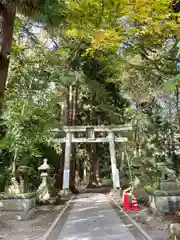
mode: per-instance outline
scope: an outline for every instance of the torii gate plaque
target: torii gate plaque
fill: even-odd
[[[118,125],[114,126],[64,126],[63,131],[65,132],[66,136],[65,138],[60,138],[53,140],[56,142],[61,143],[65,143],[65,161],[64,165],[63,184],[63,191],[64,193],[69,192],[70,167],[71,151],[72,143],[104,143],[108,142],[109,144],[110,155],[111,161],[112,176],[113,184],[113,188],[116,189],[120,187],[119,174],[119,172],[117,168],[116,159],[115,146],[115,142],[126,142],[129,140],[125,137],[117,137],[116,138],[115,133],[120,133],[120,132],[132,130],[132,126],[130,125]],[[74,136],[74,134],[79,132],[80,133],[86,133],[86,137],[81,138],[77,137]],[[96,137],[96,132],[101,132],[106,134],[108,136],[104,137]],[[58,131],[60,130],[56,130],[54,131]]]

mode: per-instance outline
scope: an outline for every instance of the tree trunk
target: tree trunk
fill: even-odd
[[[98,179],[97,181],[96,175],[97,159],[96,150],[97,152],[97,147],[96,143],[92,143],[87,145],[87,150],[89,155],[90,163],[89,181],[87,188],[90,188],[99,186]],[[91,125],[96,125],[97,123],[96,113],[93,108],[89,113],[89,123],[93,124]]]
[[[83,176],[82,180],[84,184],[87,184],[87,168],[85,164],[83,164]]]
[[[84,165],[82,160],[79,160],[78,165],[78,174],[81,181],[85,180],[84,179],[84,171],[83,173],[84,169]]]
[[[0,6],[0,109],[2,109],[4,93],[6,85],[7,78],[10,58],[9,60],[11,50],[12,42],[14,26],[15,18],[15,7],[11,2],[10,0],[8,1],[1,1]]]
[[[137,120],[135,126],[134,141],[135,139],[135,150],[134,155],[141,156],[141,150],[142,140],[141,131],[141,127],[140,120]],[[140,110],[141,113],[141,108],[139,103],[136,102],[136,104],[137,114]]]
[[[176,100],[176,110],[177,114],[178,126],[178,130],[180,133],[180,115],[179,100],[179,86],[176,86],[175,92]]]
[[[57,171],[56,180],[56,185],[58,189],[62,189],[63,183],[63,175],[64,163],[65,147],[65,143],[62,143],[61,146],[62,151],[60,157],[59,166]]]
[[[76,148],[75,144],[73,144],[72,153],[72,155],[70,163],[70,186],[69,184],[71,192],[75,194],[75,193],[79,193],[78,192],[75,186],[76,182],[75,183],[76,177],[76,163],[75,165],[76,161]]]
[[[70,86],[69,91],[69,98],[70,106],[69,111],[70,125],[73,126],[75,125],[76,121],[77,102],[78,95],[77,88],[78,87],[73,88],[73,86]],[[75,186],[76,184],[75,179],[76,181],[76,144],[74,143],[72,147],[72,152],[70,164],[70,180],[69,184],[70,186],[70,190],[74,193],[78,193],[78,192]]]
[[[97,181],[96,174],[96,166],[97,162],[96,147],[96,143],[92,143],[88,145],[88,151],[90,158],[90,169],[89,178],[89,182],[87,186],[87,188],[93,188],[99,186],[98,179]]]
[[[100,175],[100,163],[99,159],[97,159],[96,166],[96,177],[98,184],[98,186],[101,186]]]

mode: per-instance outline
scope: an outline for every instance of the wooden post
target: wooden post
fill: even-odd
[[[118,168],[117,170],[116,160],[115,145],[115,137],[113,132],[109,132],[108,134],[109,138],[109,148],[110,150],[111,164],[112,173],[113,187],[115,189],[120,187],[119,175],[118,177],[119,174],[117,174]]]
[[[70,167],[71,151],[72,138],[72,134],[71,132],[67,132],[66,135],[65,156],[64,168],[63,181],[63,192],[66,193],[64,192],[69,192],[69,187],[70,171]]]
[[[83,168],[84,166],[83,171],[83,180],[86,185],[87,181],[87,169],[85,165],[84,163],[84,165]]]

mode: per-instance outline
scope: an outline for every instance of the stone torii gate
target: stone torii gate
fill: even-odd
[[[115,142],[119,142],[124,143],[128,141],[127,137],[116,137],[115,134],[116,133],[133,130],[131,125],[116,125],[114,126],[65,126],[64,125],[63,130],[65,133],[66,137],[62,138],[55,139],[54,142],[63,143],[65,143],[65,161],[64,165],[63,184],[63,191],[64,193],[69,192],[70,167],[71,153],[72,142],[73,143],[109,143],[110,156],[111,160],[112,178],[113,184],[113,188],[116,189],[120,187],[119,174],[119,172],[117,168],[116,159],[115,146]],[[96,133],[104,133],[102,134],[107,136],[103,137],[96,137]],[[79,133],[79,135],[85,135],[85,137],[75,137],[75,133]]]

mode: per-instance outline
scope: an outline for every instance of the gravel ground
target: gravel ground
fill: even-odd
[[[161,216],[153,216],[148,210],[148,208],[146,208],[142,205],[140,205],[140,209],[141,209],[138,213],[130,212],[131,217],[142,226],[143,229],[155,240],[168,240],[168,226],[172,223],[180,223],[180,218],[175,216],[175,213],[170,213],[160,217]]]
[[[155,216],[150,213],[149,209],[142,204],[140,204],[140,211],[136,212],[130,211],[132,212],[128,212],[128,215],[130,215],[134,221],[135,221],[147,232],[149,236],[151,236],[153,240],[168,240],[168,227],[171,223],[180,222],[180,219],[176,218],[174,213],[172,213],[162,216]],[[115,194],[111,192],[110,195],[115,201],[120,203],[118,193]]]
[[[65,205],[49,205],[47,206],[38,206],[36,209],[35,216],[31,219],[27,221],[7,220],[7,218],[5,215],[1,215],[0,218],[0,239],[3,240],[38,240],[43,236],[57,216],[62,210],[64,206]]]
[[[173,220],[173,218],[168,218],[167,216],[161,217],[157,216],[153,216],[152,214],[147,211],[149,210],[142,205],[140,207],[141,210],[138,212],[132,212],[128,213],[133,219],[134,220],[141,225],[142,228],[155,240],[168,240],[168,226]]]

